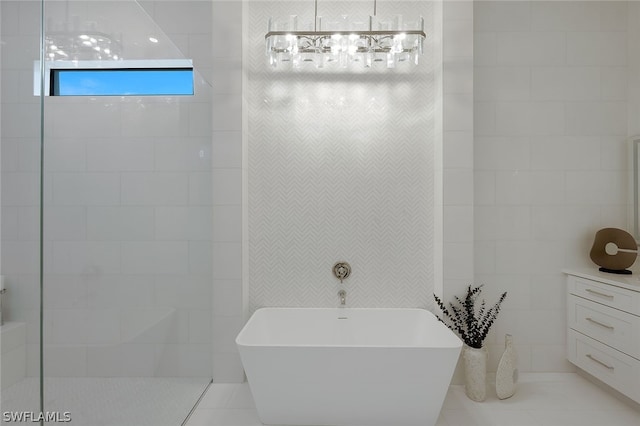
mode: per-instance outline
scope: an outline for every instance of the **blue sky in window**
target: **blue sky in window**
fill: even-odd
[[[168,95],[193,95],[194,91],[193,76],[193,69],[168,69],[133,69],[69,70],[56,70],[56,82],[53,94],[59,96],[129,96]]]

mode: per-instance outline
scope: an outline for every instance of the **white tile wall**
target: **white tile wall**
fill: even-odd
[[[561,271],[562,267],[589,265],[588,253],[595,231],[606,226],[625,226],[626,184],[627,165],[624,150],[627,133],[627,39],[627,2],[540,2],[536,1],[510,2],[475,2],[475,148],[475,259],[476,281],[486,283],[487,297],[507,290],[508,295],[491,337],[490,350],[501,354],[504,332],[513,334],[524,356],[520,364],[521,371],[566,371],[572,368],[565,360],[563,347],[565,320],[564,283]],[[494,368],[498,358],[494,354],[492,361]]]
[[[211,377],[212,373],[212,220],[212,89],[209,74],[196,76],[196,95],[192,98],[46,98],[45,183],[45,327],[47,375],[78,376],[154,375]],[[37,348],[38,336],[38,235],[39,105],[31,90],[33,60],[37,58],[39,10],[38,2],[2,1],[2,215],[2,273],[8,276],[12,295],[10,315],[28,324],[29,375],[38,372]],[[211,73],[212,2],[196,1],[146,1],[147,12],[136,3],[104,6],[106,2],[71,2],[72,12],[86,18],[114,16],[110,26],[124,25],[125,55],[146,54],[157,57],[190,57],[200,72]],[[157,31],[166,50],[151,48],[145,52],[134,44],[137,31]],[[238,167],[240,155],[221,141],[216,164]],[[47,9],[48,16],[64,16],[64,3],[52,3]],[[233,177],[241,188],[239,173]]]

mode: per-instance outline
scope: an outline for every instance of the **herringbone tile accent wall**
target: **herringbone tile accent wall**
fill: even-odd
[[[302,22],[313,17],[313,2],[249,2],[248,58],[246,67],[248,86],[245,91],[248,108],[248,181],[250,310],[265,306],[325,307],[338,305],[337,290],[346,289],[348,307],[431,307],[433,285],[433,214],[434,210],[433,105],[437,101],[433,81],[435,63],[429,44],[419,67],[390,71],[384,69],[356,72],[328,70],[276,71],[269,68],[264,56],[264,35],[269,17],[297,14]],[[432,26],[429,2],[406,1],[402,2],[378,2],[378,15],[400,13],[406,16],[425,16],[427,34]],[[319,15],[371,14],[366,2],[319,2]],[[352,275],[341,286],[331,273],[335,261],[348,261],[353,268]]]

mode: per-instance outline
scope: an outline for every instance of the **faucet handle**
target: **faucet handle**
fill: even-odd
[[[348,278],[351,272],[351,268],[350,265],[346,262],[337,262],[333,267],[333,273],[335,277],[339,279],[341,283],[342,283],[344,279]]]

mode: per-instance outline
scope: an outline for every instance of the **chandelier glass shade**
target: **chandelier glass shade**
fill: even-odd
[[[404,21],[402,15],[396,15],[388,19],[381,19],[374,15],[361,19],[343,15],[336,19],[327,19],[315,15],[314,22],[300,25],[296,15],[292,15],[287,19],[270,19],[266,36],[266,52],[269,64],[275,68],[301,68],[311,65],[317,68],[333,67],[346,68],[354,64],[367,69],[379,65],[388,68],[393,68],[402,63],[418,64],[426,35],[424,29],[424,21],[422,17],[414,21]]]

